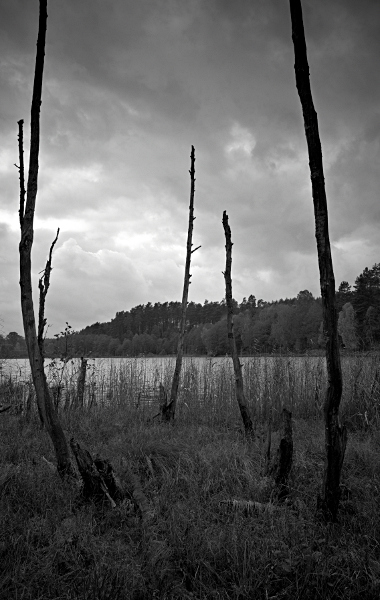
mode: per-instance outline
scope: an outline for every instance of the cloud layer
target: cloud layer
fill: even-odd
[[[193,255],[191,300],[219,300],[223,297],[224,241],[221,219],[223,210],[227,210],[232,230],[234,296],[239,299],[250,294],[269,300],[294,295],[305,287],[318,296],[319,285],[308,161],[301,109],[295,86],[289,8],[287,3],[240,0],[189,0],[111,0],[50,1],[41,120],[40,170],[33,263],[35,281],[45,262],[48,249],[58,227],[62,230],[54,253],[52,281],[47,302],[47,315],[53,334],[68,322],[77,329],[99,320],[110,320],[118,310],[126,310],[139,303],[181,299],[188,215],[190,146],[196,147],[196,183],[194,243],[203,247]],[[303,6],[313,93],[320,124],[330,218],[330,231],[337,282],[353,279],[364,267],[379,262],[379,199],[380,79],[377,66],[380,47],[380,5],[372,1],[304,2]],[[38,0],[1,0],[0,43],[1,128],[0,165],[0,251],[1,271],[0,314],[5,332],[21,329],[18,281],[18,227],[17,120],[24,117],[26,156],[38,17]]]

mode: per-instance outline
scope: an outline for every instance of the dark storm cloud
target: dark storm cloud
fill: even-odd
[[[57,227],[61,227],[49,300],[49,320],[59,329],[67,319],[78,328],[96,320],[110,319],[115,312],[143,302],[180,299],[183,277],[189,191],[189,157],[191,143],[196,146],[195,244],[203,246],[193,257],[191,300],[223,298],[224,241],[221,217],[226,208],[232,226],[234,295],[238,298],[251,294],[268,299],[296,295],[301,288],[319,294],[310,179],[301,108],[295,87],[289,5],[275,0],[153,0],[128,1],[114,0],[50,0],[41,122],[40,175],[34,256],[34,278],[42,267]],[[330,216],[330,226],[337,281],[352,280],[365,267],[379,261],[379,189],[380,77],[378,73],[380,4],[373,1],[303,2],[312,87],[321,132]],[[1,165],[0,216],[5,228],[1,255],[4,278],[1,313],[6,316],[7,330],[18,324],[17,224],[18,183],[17,174],[17,119],[25,118],[26,150],[38,20],[38,0],[0,1]]]

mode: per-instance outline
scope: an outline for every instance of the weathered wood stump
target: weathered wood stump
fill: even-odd
[[[131,468],[123,461],[127,476],[127,486],[122,486],[109,460],[96,456],[94,460],[86,449],[82,449],[78,443],[72,438],[70,442],[70,446],[74,454],[83,483],[82,496],[85,501],[92,501],[97,505],[103,506],[107,504],[114,508],[119,504],[125,500],[130,500],[141,519],[144,523],[150,516],[149,504],[142,489],[141,483],[138,476],[134,474]]]
[[[159,403],[161,419],[163,423],[171,421],[171,416],[173,401],[168,401],[168,396],[166,391],[162,383],[160,381],[159,388]]]
[[[70,446],[75,456],[79,471],[83,481],[83,487],[82,494],[84,499],[93,501],[98,504],[101,503],[109,503],[113,508],[127,496],[122,489],[120,484],[113,470],[111,463],[107,460],[102,459],[98,456],[93,460],[91,455],[86,449],[82,449],[79,444],[72,438],[70,442]]]
[[[292,465],[293,455],[292,419],[292,413],[285,408],[283,410],[283,428],[282,435],[274,462],[268,467],[268,474],[274,478],[275,488],[273,495],[277,501],[282,502],[286,499],[289,494],[288,480]]]

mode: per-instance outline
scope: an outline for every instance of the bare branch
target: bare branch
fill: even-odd
[[[39,301],[39,312],[38,335],[38,343],[42,358],[44,355],[43,349],[44,341],[43,335],[46,324],[45,311],[45,303],[46,297],[50,284],[50,276],[52,269],[52,253],[55,245],[58,239],[60,229],[58,228],[56,236],[51,245],[47,262],[44,271],[43,270],[44,275],[40,277],[39,282],[39,288],[40,292]]]

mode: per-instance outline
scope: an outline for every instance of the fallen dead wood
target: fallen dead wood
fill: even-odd
[[[6,412],[12,408],[12,404],[8,404],[10,405],[0,405],[0,413]]]
[[[130,500],[144,522],[150,514],[148,501],[143,492],[138,476],[134,474],[132,470],[125,461],[122,462],[128,481],[126,486],[122,486],[109,460],[103,459],[98,455],[93,459],[91,455],[87,450],[80,447],[73,437],[70,442],[70,446],[75,456],[79,471],[83,481],[82,497],[88,501],[92,501],[99,505],[109,504],[113,509],[125,500]]]
[[[246,500],[228,499],[229,500],[220,501],[219,506],[226,508],[234,512],[242,512],[247,515],[268,513],[272,513],[279,509],[279,507],[271,502],[264,503],[250,500]]]
[[[82,449],[73,437],[70,441],[70,446],[74,454],[83,483],[82,495],[84,499],[93,501],[96,503],[108,502],[114,509],[117,502],[124,498],[124,493],[118,485],[117,481],[113,473],[112,465],[107,461],[103,460],[98,456],[94,461],[91,455],[86,449]]]
[[[43,456],[42,455],[42,459],[46,465],[52,473],[56,473],[57,471],[56,467],[52,462],[48,460]]]

